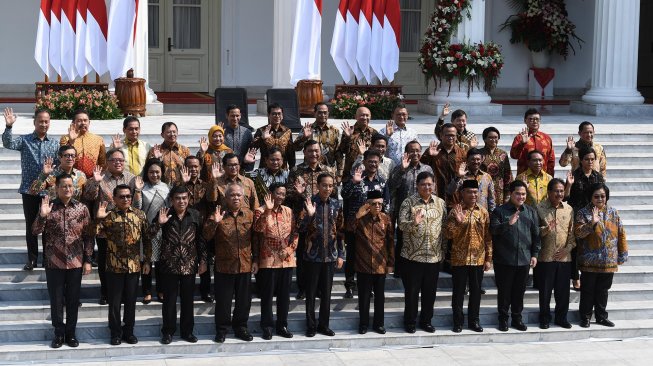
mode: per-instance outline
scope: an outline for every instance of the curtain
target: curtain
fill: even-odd
[[[201,0],[174,0],[173,5],[173,43],[175,48],[180,49],[197,49],[201,48]]]
[[[421,28],[422,4],[421,0],[400,0],[401,16],[401,41],[400,52],[418,52],[420,45],[422,34],[423,32]]]

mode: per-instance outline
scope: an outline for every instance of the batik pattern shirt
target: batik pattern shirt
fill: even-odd
[[[520,180],[527,184],[527,193],[526,204],[527,204],[534,208],[541,202],[547,199],[548,195],[547,187],[552,178],[552,176],[548,174],[542,169],[539,174],[535,174],[529,168],[517,176],[515,180]]]
[[[565,167],[570,164],[572,172],[580,167],[579,151],[583,148],[592,148],[596,154],[596,158],[591,169],[598,171],[606,180],[607,176],[607,160],[605,151],[602,145],[593,142],[588,144],[582,140],[579,140],[571,150],[565,149],[560,158],[559,161],[560,166]]]
[[[84,263],[91,263],[94,244],[91,227],[91,218],[88,208],[80,202],[73,199],[66,206],[58,199],[52,202],[52,209],[49,215],[45,218],[38,215],[32,226],[33,235],[43,234],[44,267],[48,269],[70,269],[81,268]]]
[[[261,216],[256,222],[255,227],[255,231],[261,235],[261,241],[255,241],[253,253],[254,260],[257,261],[260,268],[289,268],[296,267],[296,262],[295,253],[298,243],[298,238],[297,229],[293,213],[289,207],[282,205],[271,210],[265,210]]]
[[[190,150],[186,146],[176,143],[169,145],[165,142],[159,146],[162,155],[160,159],[165,167],[165,171],[163,181],[171,185],[180,184],[182,183],[181,174],[181,168],[184,164],[185,158],[191,155]],[[148,158],[154,158],[154,148],[151,148],[148,154]]]
[[[406,145],[412,141],[418,141],[418,134],[411,128],[405,127],[401,128],[393,122],[393,134],[388,137],[385,126],[378,132],[388,138],[388,146],[386,152],[386,156],[394,162],[394,165],[400,165],[402,160]]]
[[[448,152],[442,147],[436,156],[430,156],[428,149],[423,154],[420,161],[431,166],[435,176],[435,191],[438,197],[446,200],[446,190],[447,186],[452,179],[456,177],[460,164],[466,161],[466,150],[454,144],[452,149]],[[451,202],[447,201],[447,206],[451,207]]]
[[[449,213],[445,227],[445,238],[452,240],[451,249],[451,266],[482,266],[486,262],[492,262],[492,238],[490,232],[490,220],[488,211],[476,203],[472,208],[463,208],[464,219],[462,223],[458,222],[453,211]]]
[[[538,131],[537,133],[529,135],[528,141],[523,145],[521,134],[517,134],[513,141],[510,152],[510,157],[517,160],[517,174],[520,174],[528,169],[528,154],[530,151],[537,150],[543,154],[543,168],[549,175],[554,176],[555,162],[555,156],[554,149],[551,137],[544,132]]]
[[[103,168],[106,167],[106,152],[105,143],[102,137],[87,131],[85,134],[79,136],[73,141],[72,146],[75,147],[77,154],[74,168],[78,169],[85,173],[88,177],[92,177],[94,168],[98,166]],[[60,146],[69,145],[69,137],[65,135],[60,138]]]
[[[485,209],[490,212],[496,207],[494,182],[489,174],[479,170],[476,174],[468,172],[461,178],[457,177],[450,182],[447,188],[447,196],[452,204],[462,203],[462,196],[460,190],[465,179],[466,180],[475,180],[479,183],[478,192],[478,204]]]
[[[259,207],[259,200],[256,193],[256,189],[253,181],[246,177],[239,174],[239,175],[232,179],[224,175],[216,180],[214,186],[211,191],[211,195],[208,197],[209,201],[218,203],[224,209],[226,206],[226,190],[229,184],[233,183],[238,184],[243,188],[243,203],[247,205],[252,211]]]
[[[74,168],[73,167],[71,173],[66,173],[59,167],[55,167],[52,173],[48,175],[41,173],[35,181],[31,185],[27,194],[44,196],[48,195],[52,201],[57,197],[56,190],[56,178],[63,174],[68,174],[72,177],[74,190],[73,197],[76,200],[81,200],[83,188],[87,181],[86,176],[84,173]]]
[[[556,207],[551,204],[550,200],[546,199],[537,205],[537,210],[540,222],[541,248],[538,258],[538,262],[571,262],[571,257],[570,252],[576,245],[573,229],[574,223],[574,213],[572,207],[566,203],[562,202]],[[553,255],[560,250],[565,251],[565,256],[559,260],[554,260]],[[549,226],[549,222],[555,222],[555,226],[553,232]]]
[[[203,234],[209,243],[213,243],[215,252],[215,271],[220,273],[231,274],[250,273],[252,268],[252,250],[254,215],[252,211],[245,207],[235,213],[227,210],[222,219],[218,224],[212,219],[207,220],[204,226]]]
[[[197,274],[199,263],[206,263],[207,255],[207,250],[205,241],[202,235],[202,224],[199,212],[189,207],[181,220],[173,209],[169,212],[171,216],[166,224],[160,225],[158,222],[158,215],[149,227],[149,235],[152,235],[161,229],[162,237],[160,255],[157,267],[162,273],[180,275],[192,275]]]
[[[84,201],[90,204],[93,208],[93,213],[97,212],[100,202],[108,202],[107,210],[112,210],[115,206],[113,200],[113,191],[116,186],[124,184],[129,186],[132,190],[133,193],[135,189],[135,176],[129,172],[125,171],[118,176],[114,176],[107,171],[101,181],[97,182],[93,179],[87,180],[82,194]]]
[[[355,248],[355,259],[354,268],[356,272],[371,274],[387,274],[387,267],[394,267],[395,258],[394,247],[394,229],[389,216],[384,213],[380,213],[375,218],[371,214],[367,214],[359,219],[354,218],[356,243]]]
[[[291,170],[289,174],[287,186],[287,196],[284,204],[292,209],[295,215],[295,219],[299,221],[299,216],[304,207],[304,204],[307,197],[311,197],[318,193],[317,178],[321,173],[326,173],[331,174],[335,182],[336,176],[336,170],[323,164],[318,164],[315,169],[309,168],[311,167],[305,162],[298,165]],[[305,190],[302,195],[296,191],[295,182],[300,179],[306,183]],[[337,191],[335,188],[332,197],[337,199]]]
[[[360,150],[357,143],[361,139],[364,143],[366,148],[370,148],[372,136],[378,131],[371,127],[362,128],[360,124],[357,121],[354,127],[354,132],[348,137],[343,131],[340,149],[340,153],[344,155],[344,160],[343,171],[339,172],[339,176],[341,177],[343,182],[349,179],[351,175],[351,170],[356,159],[360,155]]]
[[[471,148],[471,142],[476,136],[474,132],[467,130],[466,128],[461,132],[457,132],[456,145],[461,148],[467,150]],[[434,129],[434,133],[437,138],[440,139],[440,134],[443,126],[445,122],[444,119],[439,118]]]
[[[253,141],[253,136],[251,131],[246,127],[240,125],[235,129],[228,125],[225,125],[225,140],[224,144],[231,148],[238,157],[242,168],[245,171],[251,171],[254,167],[254,163],[244,164],[244,160],[249,148]]]
[[[107,240],[106,265],[106,270],[113,273],[140,273],[141,269],[141,259],[145,261],[149,261],[152,254],[152,248],[148,236],[148,223],[144,211],[130,207],[124,211],[120,211],[116,209],[110,211],[104,219],[99,220],[97,227],[98,232],[103,234]],[[141,251],[143,254],[143,258],[141,258]]]
[[[306,214],[301,222],[300,229],[301,232],[306,232],[306,248],[304,254],[304,260],[311,262],[334,262],[345,257],[345,250],[343,240],[343,226],[344,222],[342,209],[338,200],[330,197],[324,202],[317,194],[310,199],[315,204],[316,212],[312,217]]]
[[[414,195],[407,198],[401,205],[398,221],[399,227],[403,233],[404,244],[401,252],[401,256],[409,260],[424,263],[436,263],[442,261],[445,255],[445,249],[443,243],[443,228],[446,218],[446,206],[444,200],[432,194],[428,202],[427,202],[418,195]],[[419,225],[415,224],[415,215],[418,210],[423,210],[425,213],[423,220]]]
[[[59,144],[56,140],[52,140],[46,135],[43,140],[40,140],[35,132],[20,136],[14,139],[12,135],[12,128],[6,128],[2,136],[3,146],[8,149],[19,151],[21,156],[21,183],[19,189],[19,193],[24,194],[33,194],[28,192],[31,184],[38,177],[42,170],[45,159],[51,157],[55,159],[55,164],[58,164],[57,151],[58,153]]]
[[[270,130],[270,137],[266,138],[263,138],[263,133],[267,126],[260,127],[256,132],[254,136],[254,140],[251,146],[260,148],[260,154],[261,158],[259,164],[259,168],[263,167],[265,159],[269,156],[269,150],[274,147],[278,148],[281,152],[284,162],[282,168],[286,170],[295,166],[295,153],[292,136],[292,131],[287,127],[281,124],[276,130]]]
[[[585,175],[581,167],[573,171],[574,182],[571,187],[569,197],[567,197],[567,202],[574,210],[576,212],[590,203],[590,200],[588,196],[588,192],[591,186],[596,183],[604,183],[605,181],[603,176],[597,170],[592,170],[589,175]]]
[[[400,206],[406,198],[416,194],[417,193],[416,182],[416,178],[419,173],[424,172],[434,173],[432,169],[429,165],[420,163],[419,162],[414,166],[409,165],[409,166],[405,171],[400,164],[392,170],[388,184],[391,196],[391,211],[393,214],[393,218],[397,218],[399,213]]]
[[[213,149],[210,147],[204,154],[201,150],[197,152],[196,156],[199,158],[202,163],[200,175],[201,179],[206,181],[210,180],[211,176],[211,171],[214,163],[218,163],[219,168],[224,170],[222,160],[225,155],[229,153],[233,153],[233,149],[227,149],[219,151]],[[241,165],[244,160],[240,160]]]
[[[125,157],[125,162],[124,169],[135,175],[140,175],[147,159],[148,153],[152,147],[149,143],[139,139],[133,142],[129,141],[125,138],[121,149]]]
[[[386,157],[382,157],[380,162],[378,168],[377,174],[383,179],[387,181],[391,173],[395,166],[394,161]],[[352,166],[350,173],[353,176],[354,173],[359,166],[363,166],[363,155],[359,155]]]
[[[141,196],[141,199],[134,201],[134,207],[143,210],[149,223],[153,222],[158,216],[160,209],[167,206],[170,188],[166,183],[160,182],[155,185],[149,183],[145,183]],[[161,232],[160,230],[150,237],[152,250],[151,261],[153,262],[157,262],[160,254],[161,240]]]
[[[512,171],[508,155],[503,149],[496,148],[492,151],[484,146],[481,150],[485,159],[481,165],[481,170],[488,173],[492,178],[495,191],[495,201],[498,206],[506,202],[509,196],[509,186],[513,179]]]
[[[306,139],[301,131],[294,143],[294,150],[299,151],[303,150],[304,144],[311,139],[318,142],[321,152],[321,163],[341,171],[343,162],[342,155],[338,151],[340,144],[340,132],[336,127],[325,124],[319,127],[317,123],[311,123],[312,134],[311,137]]]
[[[363,173],[362,181],[355,185],[351,179],[343,184],[341,195],[345,204],[345,220],[346,218],[345,231],[354,232],[355,226],[355,215],[367,200],[367,194],[371,191],[378,191],[383,193],[383,211],[388,212],[390,201],[389,191],[385,180],[377,175],[370,179]]]
[[[184,184],[189,192],[189,207],[193,208],[199,211],[202,218],[206,218],[210,210],[214,209],[215,201],[211,200],[213,196],[207,193],[215,189],[216,182],[215,180],[207,181],[198,178],[195,180],[190,180]]]
[[[259,201],[260,204],[263,205],[265,196],[269,193],[269,189],[270,185],[277,183],[285,185],[288,181],[289,171],[280,169],[275,173],[270,172],[267,168],[260,168],[250,172],[246,173],[246,176],[250,178],[254,183]]]
[[[595,226],[592,222],[593,212],[594,205],[590,204],[579,210],[576,215],[574,229],[575,235],[578,240],[577,259],[578,266],[580,271],[588,272],[611,273],[618,271],[618,266],[626,262],[628,258],[628,247],[626,239],[626,234],[622,222],[616,209],[607,206],[599,211],[599,221]]]

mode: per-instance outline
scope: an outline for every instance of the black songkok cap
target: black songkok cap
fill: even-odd
[[[475,188],[478,189],[479,187],[478,181],[476,180],[471,179],[469,180],[464,180],[462,185],[461,189],[471,188]]]
[[[371,191],[367,192],[367,199],[376,199],[383,198],[383,194],[381,191],[375,190],[373,191]]]

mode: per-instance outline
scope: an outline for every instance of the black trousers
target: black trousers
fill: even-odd
[[[38,257],[39,250],[38,245],[38,236],[32,234],[32,226],[39,213],[41,201],[41,197],[27,194],[21,194],[24,214],[26,225],[26,243],[29,262],[36,262]]]
[[[166,273],[161,273],[161,286],[164,296],[162,312],[163,323],[161,333],[172,335],[176,332],[177,312],[177,297],[179,294],[181,307],[180,316],[180,328],[182,336],[187,336],[193,333],[194,323],[194,317],[193,298],[196,274],[182,275]]]
[[[551,320],[550,306],[551,294],[554,290],[555,306],[555,321],[558,322],[566,321],[569,307],[570,290],[569,281],[572,263],[568,262],[538,262],[534,270],[537,275],[539,294],[539,322],[549,323]]]
[[[483,277],[483,266],[451,266],[452,273],[453,291],[452,301],[453,321],[454,325],[462,326],[464,322],[463,303],[467,285],[469,285],[468,316],[468,325],[480,320],[479,316],[481,295],[481,285]]]
[[[384,326],[384,306],[385,298],[384,291],[386,274],[372,274],[357,272],[358,294],[359,316],[360,320],[358,325],[365,326],[369,326],[369,317],[370,301],[372,289],[374,290],[374,312],[373,327],[379,327]]]
[[[397,225],[395,239],[396,237],[395,252],[395,261],[394,274],[401,275],[401,270],[403,266],[404,258],[400,255],[403,247],[403,233]]]
[[[109,305],[108,318],[109,326],[112,338],[133,335],[135,320],[136,299],[140,273],[115,273],[108,271],[106,273],[108,297],[108,307]],[[121,320],[120,316],[121,306],[121,302],[124,302],[124,312],[123,317],[124,327],[121,327]]]
[[[288,326],[288,317],[290,298],[290,289],[292,278],[293,268],[261,268],[258,272],[257,283],[258,291],[261,301],[261,328],[271,327],[274,325],[272,307],[273,298],[276,293],[276,313],[277,317],[276,326],[277,329]]]
[[[608,319],[608,313],[606,310],[608,298],[608,291],[611,287],[613,279],[614,273],[598,273],[581,271],[581,292],[579,308],[581,319],[590,319],[592,314],[592,309],[594,310],[595,320]]]
[[[345,272],[345,288],[347,289],[354,290],[356,287],[355,274],[355,244],[356,240],[354,232],[345,232],[346,251]]]
[[[298,292],[305,292],[306,287],[305,284],[305,278],[304,263],[305,265],[304,255],[306,247],[305,246],[305,242],[306,234],[301,232],[300,231],[298,239],[298,246],[296,252],[296,281]]]
[[[82,268],[70,269],[52,269],[46,268],[45,272],[46,274],[47,287],[50,301],[52,326],[55,328],[55,336],[75,336],[76,324],[77,324],[81,284],[82,274]],[[64,305],[66,313],[66,321],[64,324]]]
[[[574,280],[579,280],[580,278],[580,271],[578,270],[577,261],[577,249],[579,244],[577,241],[577,245],[572,249],[570,253],[571,255],[571,261],[572,265],[571,270],[571,279]]]
[[[421,310],[419,314],[419,324],[422,325],[430,324],[434,313],[434,306],[440,269],[441,269],[441,262],[435,263],[425,263],[413,261],[403,258],[402,281],[404,287],[405,295],[404,326],[412,326],[416,325],[418,306],[421,291]]]
[[[152,295],[152,289],[153,283],[152,279],[154,278],[155,282],[154,287],[155,285],[155,293],[162,293],[161,280],[159,271],[156,270],[157,262],[153,262],[149,265],[151,265],[150,271],[147,275],[143,273],[141,274],[141,278],[142,296]]]
[[[213,266],[213,257],[209,256],[207,259],[207,269],[204,273],[200,275],[200,283],[199,288],[201,296],[206,296],[212,294],[211,287],[211,269]]]
[[[305,261],[304,266],[305,270],[306,312],[307,329],[316,329],[317,326],[328,328],[330,316],[330,302],[335,265],[335,262],[313,262]],[[320,292],[319,322],[316,321],[315,314],[315,299],[318,288]]]
[[[227,274],[216,272],[214,277],[215,279],[215,320],[216,332],[222,334],[226,334],[229,328],[235,329],[247,329],[247,325],[251,304],[251,293],[250,289],[251,279],[251,273]],[[232,318],[231,312],[233,295],[235,295],[235,304]]]
[[[100,281],[101,289],[101,297],[107,297],[106,274],[106,261],[107,239],[105,238],[96,237],[97,249],[97,255],[98,273]]]
[[[497,302],[499,316],[498,314],[499,321],[507,321],[511,310],[512,322],[522,321],[523,302],[530,266],[514,266],[498,264],[494,264],[495,279],[498,291],[498,297]]]

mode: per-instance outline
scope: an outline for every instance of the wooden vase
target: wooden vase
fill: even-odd
[[[119,78],[114,80],[115,84],[115,94],[118,100],[118,104],[124,116],[131,115],[139,117],[145,116],[146,110],[146,104],[145,79],[141,78],[133,78],[128,77],[124,78]]]
[[[299,80],[295,89],[297,94],[299,104],[300,116],[309,116],[309,117],[314,115],[314,107],[316,103],[323,101],[322,84],[324,83],[320,80]]]

